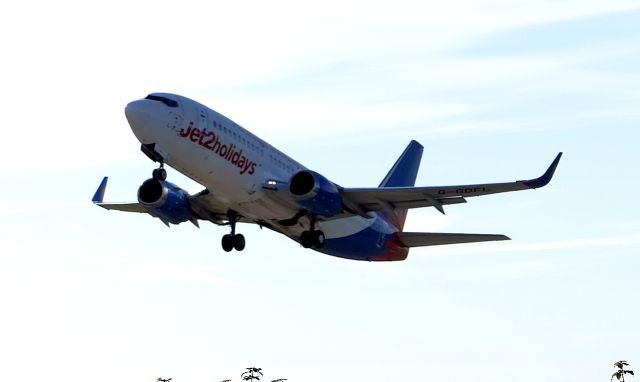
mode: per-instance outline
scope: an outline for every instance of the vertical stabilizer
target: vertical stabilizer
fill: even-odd
[[[414,186],[416,179],[423,151],[423,146],[415,140],[412,140],[393,166],[378,187],[407,187]]]
[[[414,186],[417,176],[423,151],[423,146],[415,140],[412,140],[379,185],[380,188],[389,187],[409,187]],[[407,213],[407,209],[394,209],[395,215],[389,214],[390,220],[401,230],[403,229]]]

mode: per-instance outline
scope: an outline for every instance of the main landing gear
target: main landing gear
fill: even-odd
[[[325,237],[324,233],[320,230],[315,230],[315,219],[316,218],[312,217],[310,223],[310,230],[302,232],[300,236],[300,241],[301,245],[305,248],[309,248],[313,247],[318,248],[322,248],[325,243]]]
[[[238,251],[242,251],[245,247],[245,239],[243,235],[235,233],[235,228],[238,217],[237,213],[231,210],[228,215],[229,220],[229,224],[231,227],[231,234],[227,234],[223,236],[221,241],[222,247],[224,251],[229,252],[233,249]]]
[[[162,181],[166,180],[167,176],[167,172],[164,168],[164,163],[161,162],[159,168],[153,170],[152,175],[153,179],[158,181]]]

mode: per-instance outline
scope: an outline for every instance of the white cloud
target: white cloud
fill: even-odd
[[[356,75],[357,82],[343,89],[338,83],[326,96],[280,97],[272,101],[240,95],[229,108],[231,116],[252,130],[286,131],[315,126],[317,134],[333,135],[338,131],[383,130],[389,126],[410,126],[465,113],[481,108],[473,99],[453,102],[414,101],[388,102],[395,96],[435,95],[446,90],[460,91],[517,82],[522,89],[524,77],[533,85],[542,78],[564,77],[571,72],[558,60],[536,57],[519,57],[495,59],[446,59],[438,56],[438,52],[475,39],[480,35],[511,27],[563,20],[638,7],[637,3],[629,1],[610,2],[588,1],[534,2],[511,1],[430,3],[407,1],[394,2],[330,2],[314,8],[291,1],[251,4],[182,2],[114,2],[100,6],[66,1],[58,2],[15,3],[0,16],[0,33],[9,36],[4,48],[0,101],[5,128],[0,163],[17,159],[25,169],[83,168],[137,158],[136,143],[121,112],[126,103],[151,91],[168,90],[197,98],[200,94],[211,100],[210,106],[217,108],[216,95],[224,96],[230,88],[282,78],[292,72],[302,73],[328,62],[363,62],[372,71]],[[585,77],[592,78],[591,90],[608,79],[586,74],[556,82],[561,86],[584,86]],[[461,131],[483,129],[482,125],[459,127],[444,124],[446,130]],[[386,94],[385,102],[368,103],[372,94]]]

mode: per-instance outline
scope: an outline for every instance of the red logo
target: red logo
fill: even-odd
[[[233,144],[230,145],[224,144],[220,141],[220,137],[212,131],[208,131],[206,128],[202,130],[194,127],[194,123],[192,120],[188,125],[186,131],[183,127],[178,134],[181,137],[189,140],[213,152],[237,167],[240,169],[240,174],[248,173],[250,175],[255,173],[255,169],[256,163],[250,160],[243,154],[243,150],[235,151],[237,147]]]

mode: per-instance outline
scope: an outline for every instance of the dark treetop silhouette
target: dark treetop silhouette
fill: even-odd
[[[263,375],[264,374],[260,371],[262,370],[261,368],[249,367],[246,372],[242,373],[241,378],[245,381],[252,381],[257,380],[258,382]]]
[[[250,367],[245,369],[247,370],[241,374],[242,381],[248,381],[252,382],[255,381],[259,381],[263,377],[262,368]],[[277,379],[271,380],[271,382],[284,382],[288,380],[285,378],[281,378]],[[226,379],[220,382],[231,382],[231,379]]]
[[[628,362],[623,360],[621,360],[614,363],[614,368],[615,366],[618,370],[612,374],[611,379],[615,378],[619,381],[625,382],[625,374],[629,374],[633,376],[634,376],[634,372],[631,370],[625,370],[624,368],[625,366],[629,366]]]

